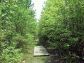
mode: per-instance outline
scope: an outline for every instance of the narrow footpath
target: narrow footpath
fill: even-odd
[[[49,56],[45,57],[47,56],[43,56],[35,57],[34,54],[34,48],[36,45],[35,41],[34,43],[30,44],[29,43],[28,53],[26,53],[24,57],[26,59],[23,59],[22,63],[46,63],[46,61],[48,57]]]

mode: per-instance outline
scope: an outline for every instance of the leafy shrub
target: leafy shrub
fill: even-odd
[[[22,59],[22,55],[23,55],[20,50],[21,49],[16,49],[13,47],[8,47],[5,49],[3,49],[3,51],[1,55],[0,62],[3,63],[17,63],[21,61]]]

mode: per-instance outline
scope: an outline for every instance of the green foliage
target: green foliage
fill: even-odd
[[[7,48],[3,50],[0,60],[1,63],[3,62],[4,63],[17,63],[21,61],[22,59],[22,55],[23,55],[20,51],[20,49],[16,49],[12,47],[7,47]]]
[[[84,53],[83,51],[84,51],[83,49],[84,45],[84,41],[82,37],[84,37],[84,15],[83,17],[84,13],[84,0],[47,0],[46,7],[45,6],[43,13],[42,11],[42,16],[40,21],[39,24],[39,38],[40,42],[38,43],[40,43],[47,47],[48,48],[54,48],[62,50],[68,50],[75,51],[75,53],[81,57],[81,55],[84,55],[81,53]]]
[[[19,63],[17,62],[21,61],[22,57],[22,54],[26,51],[27,51],[29,41],[27,40],[30,38],[26,37],[29,35],[27,34],[32,34],[30,35],[35,36],[36,34],[36,28],[35,30],[36,26],[36,22],[34,18],[34,11],[32,11],[31,7],[30,9],[31,0],[0,0],[0,63]],[[30,39],[33,40],[33,38]]]
[[[40,26],[39,31],[39,37],[42,37],[40,40],[44,37],[46,36],[47,38],[47,42],[54,44],[52,46],[54,46],[55,44],[56,48],[58,46],[58,47],[62,47],[61,46],[62,45],[67,43],[71,45],[78,41],[79,37],[84,36],[83,30],[84,32],[84,26],[83,21],[84,23],[83,19],[84,21],[83,14],[84,12],[82,11],[84,11],[82,2],[84,2],[83,0],[73,0],[75,1],[71,0],[67,1],[69,0],[60,0],[62,1],[58,0],[54,1],[55,0],[50,1],[52,0],[48,0],[46,4],[46,8],[44,8],[44,12],[43,12],[39,25],[40,23],[39,28]],[[58,44],[59,42],[60,46],[59,45],[56,46],[56,44]],[[45,40],[45,39],[46,38],[42,39]]]
[[[61,35],[65,35],[68,34],[70,31],[67,30],[67,28],[64,28],[64,25],[63,25],[63,18],[64,18],[63,14],[62,14],[62,8],[64,8],[65,4],[64,4],[65,3],[64,0],[60,1],[59,0],[56,0],[56,1],[53,0],[53,1],[48,0],[47,2],[46,8],[44,10],[43,14],[41,19],[39,27],[40,27],[39,34],[40,37],[42,37],[42,38],[40,38],[40,41],[42,41],[41,39],[44,38],[43,40],[45,40],[45,41],[43,41],[44,43],[47,42],[48,44],[47,45],[48,45],[48,48],[49,46],[54,48],[60,48],[61,47],[60,45],[63,45],[65,41],[66,42],[66,40],[68,38],[68,36],[64,37],[61,36]],[[63,42],[61,40],[65,39]],[[47,38],[45,39],[45,37]]]

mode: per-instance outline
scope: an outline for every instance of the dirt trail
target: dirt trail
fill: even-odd
[[[25,59],[21,62],[24,63],[46,63],[46,59],[49,57],[43,56],[39,57],[41,56],[37,57],[36,57],[32,54],[34,54],[34,47],[37,46],[36,43],[31,43],[33,44],[29,44],[28,50],[28,54],[27,52],[24,57]]]

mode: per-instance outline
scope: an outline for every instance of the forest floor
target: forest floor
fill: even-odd
[[[61,62],[60,61],[58,57],[60,56],[48,55],[50,56],[36,56],[35,58],[34,53],[34,47],[37,46],[35,42],[34,41],[31,45],[31,43],[29,44],[28,53],[25,53],[24,58],[26,59],[23,59],[22,63],[59,63],[63,63],[61,59]]]
[[[30,43],[28,49],[28,53],[25,53],[24,58],[26,59],[23,59],[22,63],[45,63],[45,62],[47,58],[48,57],[43,56],[39,57],[41,56],[37,57],[35,57],[34,54],[34,47],[37,46],[35,42],[31,43],[33,44]]]

